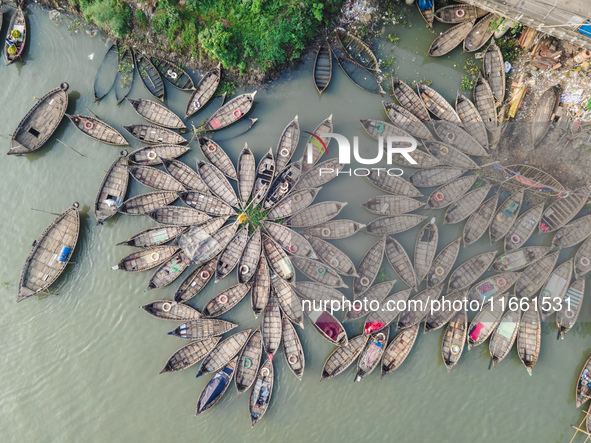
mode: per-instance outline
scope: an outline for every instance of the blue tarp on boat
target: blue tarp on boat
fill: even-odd
[[[421,10],[428,9],[434,6],[434,4],[433,0],[417,0],[419,9]]]
[[[591,23],[587,22],[581,26],[579,26],[581,27],[577,30],[581,33],[587,36],[591,37]]]

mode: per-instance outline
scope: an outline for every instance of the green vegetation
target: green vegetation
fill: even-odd
[[[234,82],[230,81],[224,78],[222,78],[220,82],[216,91],[216,94],[221,95],[225,93],[227,93],[226,99],[229,99],[234,92],[234,90],[239,86]]]
[[[521,53],[521,49],[518,45],[518,40],[515,36],[510,38],[505,38],[497,39],[496,42],[500,49],[504,60],[512,63],[519,57]]]
[[[240,223],[249,223],[249,236],[257,229],[262,226],[262,221],[270,210],[263,210],[260,204],[255,206],[250,204],[251,200],[245,212],[239,216]],[[274,222],[279,223],[283,223],[285,220],[274,220]]]
[[[383,266],[381,267],[380,267],[379,271],[376,277],[376,280],[381,283],[382,282],[389,280],[389,276],[385,270]]]
[[[137,18],[140,29],[140,30],[145,31],[148,23],[148,21],[147,17],[142,9],[138,9],[134,12],[136,13],[136,18]]]
[[[122,37],[126,35],[131,31],[132,25],[132,15],[130,6],[122,0],[80,0],[79,6],[85,17],[89,22],[93,22],[98,26],[102,28],[107,28],[111,30],[115,36]]]
[[[464,66],[464,70],[468,73],[462,77],[461,86],[460,84],[461,89],[465,90],[469,90],[473,88],[476,84],[477,78],[479,72],[479,68],[473,59],[468,58]]]
[[[388,35],[386,38],[394,45],[398,45],[398,44],[400,40],[400,36],[399,38],[396,34],[388,34]]]

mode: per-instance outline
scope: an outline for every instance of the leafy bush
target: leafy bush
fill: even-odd
[[[136,16],[141,30],[144,31],[146,28],[148,22],[147,17],[142,9],[137,9],[136,12]]]
[[[128,34],[131,30],[131,23],[132,17],[131,10],[128,4],[121,0],[81,0],[80,7],[86,19],[96,24],[100,27],[109,27],[117,37],[122,37]]]

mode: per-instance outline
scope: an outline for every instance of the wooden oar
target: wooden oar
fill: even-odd
[[[78,154],[83,157],[87,157],[75,149],[64,142],[58,139],[56,139],[58,142],[66,146],[71,149]]]
[[[32,211],[35,211],[42,212],[56,216],[59,216],[60,214],[52,212],[47,211],[40,209],[31,208]]]

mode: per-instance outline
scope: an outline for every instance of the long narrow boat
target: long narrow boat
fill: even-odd
[[[296,115],[294,119],[285,127],[279,139],[275,154],[276,164],[276,172],[279,173],[287,167],[298,145],[300,137],[300,128],[298,116]]]
[[[18,5],[9,23],[6,37],[4,45],[5,47],[5,58],[7,66],[15,62],[16,60],[21,59],[23,51],[25,47],[28,33],[26,21],[24,13],[21,7]]]
[[[421,15],[429,27],[432,28],[434,20],[434,14],[435,8],[433,0],[417,0],[417,6]]]
[[[443,289],[443,283],[436,286],[430,287],[413,296],[408,302],[405,310],[401,311],[397,324],[397,329],[405,329],[419,325],[429,312],[431,308],[432,301],[438,299]]]
[[[117,103],[121,103],[127,96],[131,90],[133,84],[135,69],[135,64],[132,50],[128,48],[118,48],[118,56],[119,56],[117,73],[114,84]]]
[[[222,129],[236,122],[246,115],[250,110],[254,102],[256,91],[252,93],[240,95],[232,99],[225,104],[214,113],[205,124],[203,128],[204,131],[214,131]]]
[[[520,190],[508,196],[503,203],[500,204],[491,223],[489,231],[490,237],[490,243],[493,244],[506,236],[518,217],[520,209],[522,205],[524,197],[524,191]]]
[[[202,311],[203,317],[212,318],[217,317],[229,311],[233,308],[238,305],[250,290],[251,287],[249,283],[243,284],[238,283],[226,289],[209,300],[206,304]]]
[[[458,124],[462,122],[453,107],[439,93],[429,86],[417,83],[417,93],[422,100],[426,107],[433,115],[442,120]]]
[[[258,227],[250,237],[249,237],[245,247],[238,263],[238,281],[241,283],[248,283],[253,277],[260,259],[262,242],[261,231]]]
[[[353,235],[360,230],[365,227],[365,225],[352,220],[339,220],[330,221],[308,228],[300,232],[304,235],[309,235],[325,239],[341,239],[349,237]]]
[[[73,205],[57,217],[43,232],[37,240],[33,242],[33,246],[25,261],[20,277],[17,302],[42,292],[55,282],[65,269],[74,251],[78,239],[80,224],[80,219],[78,210],[79,204],[75,202]]]
[[[462,239],[458,238],[444,247],[434,259],[426,275],[427,283],[427,287],[435,286],[443,283],[451,271],[459,253]]]
[[[386,174],[374,169],[373,168],[367,178],[371,184],[388,193],[398,195],[409,197],[423,197],[422,193],[406,180],[400,177]]]
[[[462,4],[458,5],[453,5],[445,6],[435,11],[435,18],[442,23],[453,24],[477,20],[477,19],[486,15],[488,11],[471,5]]]
[[[193,298],[203,290],[213,275],[217,261],[217,257],[215,257],[208,262],[194,269],[183,281],[179,286],[175,294],[174,299],[177,303],[185,302]]]
[[[469,351],[473,347],[483,344],[496,328],[498,325],[504,313],[504,308],[506,305],[507,295],[502,295],[500,296],[491,298],[476,315],[472,320],[468,329],[467,342]]]
[[[454,303],[464,303],[468,301],[467,297],[468,289],[460,289],[462,290],[452,291],[443,295],[441,298],[442,302],[445,301],[445,303],[442,303],[440,309],[433,309],[433,312],[429,312],[425,320],[424,327],[424,334],[440,329],[448,323],[456,313],[462,310],[459,306],[454,307]]]
[[[274,373],[272,359],[267,359],[258,371],[256,379],[249,398],[249,410],[251,421],[251,427],[254,428],[254,426],[263,416],[267,410],[270,403],[273,390],[274,380]]]
[[[541,324],[538,311],[536,307],[533,303],[529,303],[527,310],[524,311],[520,322],[517,340],[517,352],[520,359],[524,365],[527,371],[530,376],[539,356],[541,343]]]
[[[97,118],[92,116],[76,115],[72,115],[66,114],[66,115],[74,126],[87,136],[97,141],[110,145],[123,146],[129,145],[128,141],[114,128]]]
[[[304,328],[303,317],[303,313],[301,303],[302,303],[295,292],[294,286],[275,274],[271,274],[271,283],[272,291],[277,299],[280,308],[284,315],[293,323],[298,325],[302,328]],[[316,284],[316,286],[321,288],[318,292],[323,292],[323,286]]]
[[[52,90],[39,99],[25,115],[12,134],[8,155],[19,155],[31,153],[39,149],[45,144],[55,131],[60,123],[66,111],[68,104],[68,96],[67,92],[69,85],[64,82],[59,87]]]
[[[556,233],[553,239],[552,246],[555,248],[561,248],[565,249],[576,245],[587,239],[591,234],[591,215],[587,215],[571,222],[559,229]]]
[[[497,251],[491,251],[489,252],[481,253],[467,260],[455,269],[449,279],[448,290],[453,290],[465,288],[473,284],[485,272],[486,272],[495,258]]]
[[[591,186],[586,186],[577,189],[571,192],[567,191],[559,194],[558,199],[553,202],[544,212],[539,225],[540,232],[553,232],[565,225],[573,219],[586,203],[591,193]]]
[[[564,339],[565,334],[573,327],[580,313],[583,301],[585,289],[585,278],[578,278],[570,285],[564,297],[561,309],[557,310],[556,321],[558,332],[558,338]]]
[[[130,99],[126,99],[140,116],[149,122],[170,129],[186,129],[186,126],[178,116],[164,106],[151,100],[143,99]]]
[[[201,315],[199,311],[187,305],[181,303],[177,303],[169,300],[158,300],[140,307],[140,308],[153,317],[164,320],[189,322],[201,320]],[[210,336],[218,335],[222,335],[222,333],[218,334],[213,334]],[[208,338],[204,336],[203,338]]]
[[[162,370],[160,374],[168,372],[178,371],[186,369],[197,363],[212,351],[216,347],[220,340],[220,337],[213,337],[202,340],[197,340],[182,347],[171,356]]]
[[[410,353],[418,335],[420,325],[416,324],[399,332],[392,340],[387,347],[384,353],[381,366],[381,378],[397,369],[406,359]]]
[[[220,170],[228,178],[235,181],[237,180],[237,172],[231,160],[228,155],[221,146],[211,139],[203,137],[198,137],[200,149],[206,159]]]
[[[321,336],[331,343],[340,346],[344,346],[348,343],[347,334],[343,326],[335,316],[326,311],[307,309],[311,307],[305,303],[302,303],[302,308],[314,328],[319,332]]]
[[[458,200],[471,189],[477,178],[476,174],[461,177],[456,180],[438,188],[429,196],[427,203],[426,208],[431,209],[440,209],[450,205]]]
[[[147,146],[138,149],[132,152],[128,156],[128,158],[131,162],[147,166],[154,166],[162,163],[162,159],[175,159],[181,156],[190,150],[190,147],[176,144],[163,144],[159,145]]]
[[[360,39],[339,26],[335,31],[337,41],[339,45],[346,53],[349,58],[362,66],[366,69],[376,71],[380,71],[378,60],[369,47]]]
[[[387,115],[391,122],[395,125],[411,134],[413,137],[421,139],[432,139],[433,136],[426,125],[417,117],[412,113],[403,107],[395,104],[382,101],[382,104]]]
[[[176,206],[161,206],[147,213],[146,215],[158,223],[165,225],[188,226],[195,226],[200,225],[212,219],[211,217],[204,213],[195,209]]]
[[[303,347],[295,328],[287,317],[282,315],[282,333],[281,342],[283,350],[283,353],[289,368],[296,377],[301,381],[305,367],[305,357]]]
[[[310,300],[312,302],[321,302],[335,300],[342,300],[343,296],[343,293],[337,289],[312,281],[298,281],[292,288],[294,289],[298,296],[306,300]],[[293,296],[293,301],[297,301],[296,306],[300,306],[301,300]],[[285,315],[285,309],[283,309],[284,313]],[[296,321],[294,324],[298,324]]]
[[[263,221],[262,226],[267,234],[281,246],[285,250],[294,256],[305,257],[313,259],[318,258],[308,240],[300,234],[284,225],[268,221]]]
[[[488,154],[484,147],[480,145],[478,141],[466,131],[460,127],[461,125],[442,120],[434,122],[434,129],[439,138],[445,142],[452,145],[466,154],[473,156],[487,156]]]
[[[444,164],[456,168],[467,170],[471,170],[480,169],[480,166],[476,163],[466,154],[452,145],[437,141],[432,141],[425,144],[426,149],[437,159]]]
[[[516,271],[526,267],[532,264],[540,259],[550,251],[550,247],[540,246],[533,246],[529,247],[521,248],[515,251],[501,255],[492,263],[492,269],[498,271]]]
[[[388,343],[389,331],[389,326],[386,326],[384,329],[370,336],[362,351],[359,356],[357,364],[357,372],[354,381],[359,383],[362,379],[362,378],[369,374],[379,365],[385,350]]]
[[[169,285],[177,279],[178,279],[191,263],[188,256],[181,250],[179,250],[165,262],[161,264],[152,276],[145,291],[162,288]]]
[[[264,200],[275,175],[275,162],[272,150],[272,148],[270,148],[266,155],[262,158],[257,167],[254,183],[252,190],[252,205],[255,206]]]
[[[494,133],[496,130],[498,119],[494,95],[492,90],[486,79],[480,73],[477,79],[477,81],[473,89],[474,102],[478,111],[479,112],[486,127],[490,133]]]
[[[228,332],[239,325],[224,320],[216,319],[197,318],[182,324],[167,334],[181,338],[191,340],[200,340],[215,336],[220,336]],[[171,312],[175,308],[185,307],[183,309],[189,308],[189,306],[181,303],[182,304],[177,304],[170,308]],[[145,305],[143,308],[146,309]]]
[[[291,258],[291,260],[294,266],[303,274],[310,279],[322,284],[336,288],[341,287],[346,288],[348,287],[343,281],[336,271],[325,265],[321,262],[307,258],[295,256]]]
[[[532,129],[532,138],[534,147],[540,143],[550,128],[554,117],[560,103],[561,89],[559,86],[553,86],[544,92],[536,104],[531,125]]]
[[[504,250],[507,252],[517,249],[525,244],[538,225],[544,209],[544,204],[538,204],[527,210],[516,219],[513,225],[505,235],[504,246]]]
[[[224,249],[234,236],[239,226],[235,223],[223,226],[226,220],[227,222],[227,217],[217,217],[199,225],[195,228],[189,229],[189,231],[181,236],[177,242],[187,253],[192,254],[192,260],[199,266],[216,256]]]
[[[243,208],[246,207],[250,198],[256,176],[256,161],[252,152],[248,147],[247,142],[245,145],[240,154],[238,159],[236,171],[238,184],[238,193]]]
[[[361,119],[360,121],[366,132],[373,138],[377,140],[381,138],[386,140],[390,137],[407,137],[411,138],[411,134],[405,130],[397,126],[384,121],[373,119]]]
[[[317,225],[328,221],[336,217],[347,204],[347,202],[327,201],[312,205],[297,213],[286,220],[286,225],[293,227],[308,227]]]
[[[152,269],[162,264],[175,254],[179,250],[178,246],[161,245],[143,249],[133,252],[122,259],[121,259],[117,265],[112,267],[113,270],[122,270],[128,272],[140,272]]]
[[[166,94],[166,89],[164,83],[160,74],[149,59],[148,57],[142,54],[136,54],[135,57],[136,66],[142,82],[148,91],[156,98],[162,101],[164,101]]]
[[[266,219],[275,220],[287,218],[307,208],[312,204],[320,189],[319,187],[314,189],[304,189],[298,192],[295,192],[285,198],[269,211],[266,216]]]
[[[561,309],[563,299],[568,289],[572,275],[573,264],[572,259],[563,263],[556,267],[548,279],[542,287],[543,288],[538,297],[538,301],[537,305],[540,312],[541,320],[544,321],[559,309]]]
[[[237,357],[235,357],[218,372],[214,376],[203,389],[199,397],[197,404],[195,415],[196,416],[210,409],[219,402],[228,389],[234,376],[237,363]]]
[[[488,144],[488,137],[485,124],[475,104],[465,96],[458,92],[456,99],[455,108],[458,115],[463,122],[463,126],[469,134],[473,136],[483,148],[487,148]]]
[[[265,234],[262,235],[263,243],[263,248],[268,265],[273,273],[279,275],[284,280],[290,283],[295,282],[295,272],[291,261],[285,252],[278,243]]]
[[[107,51],[95,76],[93,89],[94,95],[94,103],[106,96],[113,86],[117,75],[118,67],[118,48],[116,44],[112,44]]]
[[[161,160],[166,172],[182,185],[185,189],[196,192],[207,193],[209,197],[209,189],[197,172],[196,172],[183,162],[174,159],[162,158]]]
[[[591,398],[591,387],[588,381],[590,377],[589,374],[591,371],[591,356],[585,364],[582,370],[577,382],[576,393],[576,407],[578,408],[585,403]]]
[[[407,253],[399,242],[392,237],[387,237],[386,241],[385,250],[386,258],[397,275],[405,284],[411,288],[417,287],[416,275],[413,266],[413,264]]]
[[[345,164],[341,163],[338,163],[338,158],[332,158],[316,164],[313,168],[309,169],[306,173],[301,175],[300,179],[296,183],[293,189],[298,190],[313,188],[318,188],[328,183],[338,177],[340,171],[344,168]]]
[[[351,307],[346,313],[343,322],[358,320],[368,315],[371,310],[366,308],[370,304],[374,302],[381,304],[385,298],[391,291],[397,280],[391,280],[383,282],[374,285],[353,300]]]
[[[567,190],[562,184],[552,176],[544,171],[532,166],[523,164],[516,164],[503,167],[504,172],[506,172],[506,178],[514,178],[516,183],[528,188],[538,189],[548,191],[558,192]]]
[[[145,124],[132,124],[134,125],[122,126],[135,138],[149,144],[182,144],[187,142],[186,139],[177,133],[171,130],[153,125]]]
[[[484,76],[488,83],[493,93],[498,107],[503,103],[506,89],[506,78],[504,64],[504,60],[500,48],[496,45],[494,37],[485,52],[483,58],[483,70]]]
[[[319,94],[322,94],[328,86],[332,77],[332,54],[328,40],[324,40],[320,45],[317,51],[313,73],[313,78],[315,87]]]
[[[429,122],[431,119],[423,101],[415,92],[411,86],[400,80],[393,78],[392,83],[393,94],[402,106],[423,122]]]
[[[591,270],[591,263],[590,259],[591,255],[591,236],[581,244],[575,255],[574,259],[575,267],[574,271],[575,275],[575,279],[581,277]]]
[[[527,267],[521,274],[515,285],[515,296],[520,299],[525,298],[531,299],[548,279],[553,270],[559,255],[558,251],[549,254]]]
[[[270,270],[265,257],[262,253],[254,275],[253,280],[251,296],[251,307],[256,319],[265,308],[268,302],[270,296],[271,284]]]
[[[413,228],[425,220],[427,217],[422,215],[414,214],[403,214],[401,215],[387,216],[376,219],[369,223],[364,229],[367,232],[373,235],[393,235]]]
[[[466,309],[462,309],[456,313],[450,321],[444,333],[441,348],[442,357],[448,372],[458,363],[464,348],[466,341],[468,326],[468,318]]]
[[[438,241],[438,228],[435,222],[435,217],[433,217],[430,222],[423,227],[419,232],[414,247],[414,267],[417,278],[417,284],[420,284],[427,274],[431,266],[436,254]]]
[[[494,33],[494,29],[490,29],[492,20],[498,20],[500,16],[490,13],[477,22],[464,40],[463,45],[463,52],[474,52],[481,48],[487,41],[489,41]]]
[[[183,192],[185,189],[180,183],[167,173],[151,166],[128,166],[127,169],[129,173],[138,183],[156,190],[163,191]]]
[[[484,279],[474,284],[470,289],[468,294],[471,300],[475,300],[483,303],[489,300],[491,297],[500,295],[506,292],[518,281],[522,274],[515,272],[503,272]]]
[[[366,319],[363,330],[364,335],[369,335],[381,330],[395,321],[400,312],[398,308],[400,306],[404,306],[413,288],[409,288],[390,295],[384,300],[382,306],[388,306],[388,309],[373,311],[372,310]]]
[[[237,214],[234,208],[224,201],[207,193],[195,191],[191,191],[187,192],[179,192],[178,195],[183,202],[190,207],[213,216],[232,216]]]
[[[238,332],[230,336],[217,344],[213,350],[208,354],[202,362],[196,377],[198,377],[208,373],[216,372],[236,356],[242,349],[246,343],[251,333],[251,329],[247,329]]]
[[[238,366],[234,381],[239,396],[251,387],[255,380],[260,364],[262,357],[262,334],[259,326],[251,335],[239,355],[238,360]]]
[[[507,356],[513,346],[518,334],[521,317],[521,311],[509,309],[503,316],[494,332],[492,333],[489,344],[489,350],[491,357],[491,361],[492,367],[494,367]]]
[[[408,197],[391,195],[380,195],[382,196],[373,197],[361,205],[371,212],[378,215],[397,215],[409,213],[424,206],[424,203]]]
[[[364,348],[368,338],[368,337],[362,334],[350,339],[346,345],[336,348],[327,358],[324,364],[321,375],[321,381],[335,377],[347,369],[355,360]]]
[[[161,227],[151,228],[144,230],[124,241],[116,244],[119,245],[124,245],[139,248],[157,246],[166,243],[175,239],[183,233],[186,228],[181,226],[163,226]]]
[[[197,170],[201,178],[212,193],[233,207],[238,207],[239,205],[238,197],[235,192],[232,186],[221,170],[211,163],[207,163],[197,159]]]
[[[221,77],[221,62],[216,67],[207,72],[201,79],[189,99],[185,112],[185,119],[188,119],[198,112],[201,108],[205,106],[214,95],[219,85]]]
[[[337,63],[345,75],[357,86],[366,91],[378,94],[383,94],[387,93],[382,89],[381,80],[378,78],[371,72],[358,63],[347,58],[336,56]]]
[[[161,77],[168,81],[171,85],[178,89],[186,91],[194,90],[195,86],[190,76],[179,66],[171,62],[155,56],[151,56],[150,60],[155,69],[160,73]]]
[[[412,159],[416,162],[411,164],[409,161],[402,156],[397,156],[392,159],[393,162],[403,166],[419,170],[419,171],[424,168],[434,168],[442,165],[442,163],[430,154],[422,150],[417,147],[412,154]]]
[[[450,52],[462,43],[466,37],[474,27],[475,21],[471,20],[460,23],[440,34],[432,43],[428,51],[428,56],[436,57],[444,55]]]
[[[447,208],[444,218],[444,224],[452,224],[460,222],[467,218],[478,209],[487,196],[492,185],[487,184],[467,193],[457,201]]]
[[[333,123],[332,119],[333,115],[331,115],[322,121],[314,130],[312,134],[310,134],[313,139],[319,137],[324,150],[316,149],[316,147],[311,148],[307,148],[302,159],[302,174],[303,174],[313,167],[327,151],[329,145],[332,138],[322,136],[322,134],[333,133]]]
[[[498,196],[495,195],[484,202],[483,202],[481,206],[469,217],[464,226],[462,237],[463,238],[464,246],[468,246],[481,238],[483,234],[487,231],[493,219],[498,201]]]
[[[357,272],[358,276],[353,278],[353,292],[354,296],[361,294],[370,288],[378,274],[382,263],[385,251],[386,237],[384,236],[372,245],[360,262],[357,268]]]
[[[93,209],[96,219],[97,224],[101,224],[108,219],[115,215],[121,205],[127,191],[129,179],[129,175],[127,169],[128,161],[126,157],[128,151],[122,151],[120,156],[113,162],[102,181],[96,196]]]
[[[445,166],[418,170],[407,178],[415,187],[433,187],[445,185],[455,180],[465,173],[466,170]]]
[[[270,186],[266,197],[262,204],[263,210],[269,210],[280,202],[285,199],[288,194],[293,190],[299,179],[301,174],[301,161],[297,161],[290,164],[282,171],[277,174]]]
[[[233,237],[219,257],[216,267],[215,281],[216,283],[231,273],[238,264],[248,241],[248,225],[239,230],[237,234]]]
[[[123,202],[116,207],[116,211],[130,215],[144,215],[158,208],[169,205],[178,199],[178,193],[169,191],[167,192],[158,191],[160,192],[153,192],[137,195]],[[124,195],[123,192],[121,199]]]

